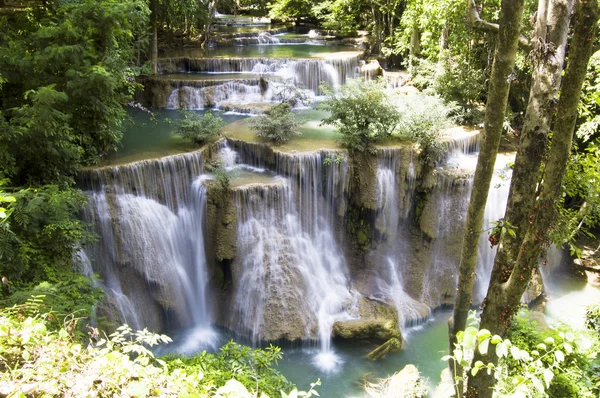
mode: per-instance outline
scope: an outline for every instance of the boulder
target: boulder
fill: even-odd
[[[371,383],[367,384],[366,389],[368,396],[376,398],[420,398],[426,396],[427,390],[422,381],[418,369],[413,365],[408,364],[401,371],[396,373],[390,377],[382,379],[375,383]]]
[[[361,297],[359,304],[359,312],[361,319],[335,322],[333,326],[333,335],[338,338],[349,339],[366,340],[381,343],[385,343],[392,339],[396,339],[401,347],[402,343],[402,338],[399,327],[398,319],[398,315],[395,308],[384,302],[373,298]]]

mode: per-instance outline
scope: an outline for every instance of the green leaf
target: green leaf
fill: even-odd
[[[562,351],[558,350],[556,351],[555,352],[555,357],[558,362],[564,362],[565,358],[564,353]]]
[[[487,354],[489,346],[490,339],[488,338],[487,338],[481,342],[478,347],[480,354],[485,355]]]
[[[500,358],[506,357],[508,354],[508,348],[505,342],[502,342],[496,345],[496,355]]]
[[[546,388],[550,388],[550,384],[554,376],[553,372],[549,369],[544,369],[543,374],[544,380],[546,384]]]

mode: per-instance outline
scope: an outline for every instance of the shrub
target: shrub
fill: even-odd
[[[176,133],[182,136],[194,144],[201,145],[209,139],[218,136],[224,124],[224,122],[222,118],[210,112],[205,113],[203,117],[200,117],[197,112],[189,111],[180,111],[184,118],[176,122]]]
[[[133,332],[127,325],[118,328],[116,332],[107,337],[99,334],[97,329],[89,328],[89,344],[82,344],[73,334],[78,320],[71,318],[56,330],[47,322],[53,315],[39,311],[39,303],[34,299],[22,305],[0,310],[0,370],[4,376],[0,379],[0,396],[127,396],[146,397],[153,396],[170,397],[193,396],[197,397],[218,396],[234,396],[245,397],[269,395],[273,397],[281,396],[280,390],[294,390],[289,396],[311,396],[314,390],[302,392],[295,391],[294,386],[273,368],[282,357],[279,348],[271,346],[265,350],[249,348],[230,342],[216,354],[203,353],[191,358],[157,358],[150,349],[158,344],[171,342],[170,337],[151,333],[146,330]]]
[[[380,81],[367,81],[359,79],[349,81],[349,82],[336,91],[328,87],[324,88],[327,98],[321,107],[330,112],[332,115],[322,120],[322,124],[334,125],[341,135],[341,144],[348,149],[360,152],[368,151],[374,152],[373,143],[390,136],[395,129],[400,118],[400,114],[391,101],[385,90],[384,82]]]
[[[463,374],[457,377],[457,381],[467,381],[470,376],[482,371],[493,372],[496,380],[494,387],[495,396],[518,396],[583,397],[594,396],[591,371],[592,362],[598,352],[598,339],[585,331],[551,329],[541,333],[532,323],[527,313],[516,318],[506,339],[496,335],[492,336],[489,330],[477,330],[474,312],[469,317],[469,327],[457,334],[457,342],[451,355],[444,356],[443,360],[449,361],[455,370],[457,365],[463,366]],[[497,365],[480,361],[471,364],[475,350],[485,355],[492,348],[500,360]]]
[[[277,144],[281,144],[288,141],[294,135],[300,135],[300,133],[296,130],[300,123],[291,111],[291,106],[287,103],[281,103],[268,110],[264,115],[250,119],[250,128],[255,132],[257,137],[264,138]]]
[[[450,126],[451,122],[449,115],[451,111],[450,107],[446,106],[441,98],[419,94],[414,95],[401,95],[396,98],[396,103],[401,115],[398,125],[398,136],[416,141],[421,150],[420,157],[421,162],[426,166],[433,167],[441,160],[446,150],[446,146],[442,139],[442,130]]]

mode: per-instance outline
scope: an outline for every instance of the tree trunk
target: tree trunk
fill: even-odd
[[[157,28],[158,22],[157,24],[158,19],[157,14],[158,10],[157,9],[157,0],[150,0],[151,22],[152,35],[151,42],[151,58],[153,74],[158,74],[158,49]]]
[[[569,62],[562,87],[549,161],[547,163],[539,197],[536,202],[530,201],[522,220],[518,220],[522,230],[518,232],[522,241],[515,248],[511,246],[508,259],[500,258],[505,263],[495,263],[495,271],[500,269],[507,273],[501,275],[502,279],[491,279],[487,299],[487,303],[482,314],[481,328],[489,329],[493,333],[505,336],[513,316],[519,307],[521,298],[527,287],[533,271],[537,270],[539,257],[544,245],[548,244],[550,230],[556,219],[555,208],[570,151],[580,93],[589,59],[591,57],[596,23],[598,19],[598,12],[597,0],[591,1],[577,2],[575,29],[569,55]],[[569,16],[565,14],[564,7],[572,8],[572,1],[566,4],[557,4],[559,0],[551,0],[550,5],[548,27],[550,36],[555,35],[557,41],[564,36],[565,44],[561,47],[565,48]],[[489,387],[494,382],[485,376],[473,379],[474,384]],[[550,57],[557,60],[562,50],[557,45],[555,57]],[[485,361],[496,360],[492,351]],[[524,154],[532,159],[536,154]],[[508,207],[507,214],[515,210]],[[517,261],[510,263],[506,262],[513,258]],[[531,198],[535,201],[535,190]],[[528,172],[537,174],[536,169]],[[558,75],[563,71],[559,66]],[[566,19],[561,22],[555,18]]]
[[[452,350],[456,341],[456,333],[465,328],[468,312],[470,308],[477,260],[479,240],[489,188],[493,174],[496,157],[501,137],[510,84],[509,76],[514,66],[520,33],[521,21],[523,12],[524,0],[502,0],[499,28],[499,38],[495,53],[490,80],[489,91],[484,124],[484,136],[475,173],[468,211],[462,248],[457,293],[453,315],[449,323],[450,349]]]
[[[204,37],[204,39],[201,45],[201,48],[205,49],[208,44],[210,39],[210,35],[212,24],[213,19],[215,18],[216,10],[216,0],[211,0],[210,4],[209,5],[209,13],[208,20],[205,26]]]

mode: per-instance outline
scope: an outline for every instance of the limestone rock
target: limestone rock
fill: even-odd
[[[389,305],[381,301],[369,298],[361,297],[359,305],[359,312],[362,319],[335,322],[333,326],[333,335],[338,338],[349,339],[367,340],[384,343],[392,339],[396,339],[401,347],[402,342],[402,338],[399,327],[397,311]]]
[[[374,398],[420,398],[426,395],[427,390],[422,381],[418,369],[413,365],[408,364],[401,371],[396,373],[390,377],[383,379],[376,383],[369,383],[366,388],[367,395]]]

